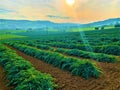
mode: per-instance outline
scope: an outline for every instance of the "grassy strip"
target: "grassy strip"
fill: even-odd
[[[2,45],[0,45],[0,63],[4,68],[6,71],[7,75],[7,79],[10,81],[8,85],[16,86],[14,90],[53,90],[57,85],[53,82],[54,78],[53,78],[48,74],[42,73],[38,71],[33,67],[31,63],[25,60],[19,56],[12,50],[9,49]]]
[[[90,79],[88,78],[93,77],[97,78],[99,77],[101,73],[100,69],[96,66],[96,64],[91,62],[87,60],[83,60],[72,58],[67,57],[59,53],[55,52],[48,52],[44,50],[40,50],[36,48],[24,45],[18,44],[13,44],[12,46],[17,49],[31,56],[35,57],[48,63],[60,68],[64,70],[67,70],[71,72],[71,73],[75,75],[84,77],[86,79]]]

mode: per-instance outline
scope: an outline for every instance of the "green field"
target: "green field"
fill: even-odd
[[[23,33],[27,31],[25,30],[0,30],[0,41],[9,40],[17,38],[25,38],[26,36],[17,35],[17,34],[22,32]]]
[[[27,36],[22,36],[11,34],[0,34],[0,40],[5,40],[15,38],[25,38]]]
[[[8,34],[2,32],[1,37],[2,45],[0,45],[0,56],[1,58],[0,63],[7,72],[7,77],[10,82],[8,83],[12,86],[16,86],[15,87],[16,90],[21,90],[23,89],[28,90],[32,87],[32,90],[58,90],[62,86],[64,81],[66,82],[69,80],[71,80],[75,83],[72,85],[76,85],[76,83],[79,83],[79,87],[81,87],[82,83],[87,83],[83,85],[85,85],[96,82],[93,86],[90,85],[85,87],[88,88],[98,87],[106,88],[109,86],[103,82],[105,82],[109,79],[108,83],[113,82],[116,84],[111,84],[109,85],[113,85],[115,90],[117,89],[117,79],[119,79],[120,78],[119,73],[120,75],[119,69],[120,61],[119,56],[120,58],[120,28],[109,28],[102,30],[94,30],[91,28],[84,28],[84,30],[82,31],[75,29],[66,32],[60,31],[62,32],[59,32],[52,30],[46,32],[46,31],[33,30],[29,31],[22,31]],[[101,85],[98,83],[103,83],[104,87]],[[57,82],[53,80],[58,80],[59,79],[61,79]],[[67,90],[68,87],[63,87]],[[71,74],[70,78],[67,77]],[[67,83],[71,85],[69,87],[73,86],[69,83]],[[34,68],[36,66],[37,70]],[[47,72],[49,74],[44,74]],[[108,77],[112,77],[111,79]],[[29,62],[26,61],[31,61]],[[42,67],[40,66],[43,65]],[[74,79],[76,78],[77,80]]]

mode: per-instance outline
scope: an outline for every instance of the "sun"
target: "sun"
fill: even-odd
[[[70,6],[74,5],[75,1],[76,0],[66,0],[66,3]]]

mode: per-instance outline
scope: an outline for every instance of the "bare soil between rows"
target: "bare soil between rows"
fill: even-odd
[[[18,55],[31,62],[36,69],[42,72],[51,74],[54,78],[56,78],[55,82],[59,85],[59,90],[120,90],[120,63],[114,64],[116,63],[97,63],[97,64],[101,69],[102,67],[103,74],[99,77],[101,78],[96,79],[92,78],[88,80],[85,80],[84,78],[77,76],[73,76],[70,72],[64,71],[51,65],[46,63],[43,61],[37,59],[28,55],[27,55],[20,51],[10,46],[7,46],[13,50],[15,50]]]
[[[13,90],[13,88],[11,87],[7,87],[8,80],[6,80],[6,77],[4,69],[3,70],[2,66],[0,66],[0,90]]]

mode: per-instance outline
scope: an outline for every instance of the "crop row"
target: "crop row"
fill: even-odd
[[[90,79],[88,78],[93,77],[97,78],[99,77],[101,73],[100,69],[96,66],[96,64],[87,60],[82,60],[73,58],[67,57],[59,53],[55,52],[51,52],[43,50],[38,49],[33,47],[28,46],[19,44],[12,44],[13,47],[29,55],[44,61],[55,66],[56,67],[58,67],[64,70],[68,70],[69,71],[74,75],[81,76],[87,79]]]
[[[57,43],[62,44],[60,43],[69,44],[67,43],[74,45],[72,44],[80,45],[84,45],[84,41],[81,39],[76,39],[78,38],[73,39],[67,38],[61,38],[61,40],[60,40],[57,38],[51,40],[47,39],[49,40],[44,40],[38,39],[34,40],[33,39],[31,43],[43,43],[41,44],[52,43],[50,42],[55,43]],[[97,38],[89,39],[91,38],[87,39],[88,43],[92,46],[96,46],[107,45],[120,45],[120,39],[118,38],[113,38],[112,40],[108,40],[110,39],[108,38],[103,37],[101,38],[95,39]]]
[[[15,51],[11,50],[8,48],[2,45],[0,45],[0,63],[4,68],[7,74],[7,79],[9,80],[9,84],[7,85],[15,86],[15,89],[13,90],[53,90],[57,85],[53,82],[54,78],[53,78],[48,74],[42,73],[38,71],[34,68],[32,64],[25,60],[21,57],[17,55]]]
[[[76,43],[76,40],[71,40],[75,42],[73,43],[74,42],[70,43],[68,39],[68,41],[63,39],[64,42],[57,41],[51,40],[49,42],[49,40],[45,42],[46,41],[38,42],[36,41],[40,41],[38,40],[34,41],[34,40],[30,42],[29,40],[28,42],[31,46],[33,44],[34,46],[35,43],[39,44],[43,43],[41,44],[49,45],[55,47],[64,48],[73,49],[77,49],[87,51],[99,53],[111,54],[114,55],[120,55],[120,41],[116,42],[108,42],[108,44],[106,44],[106,39],[105,41],[103,37],[103,41],[98,42],[100,40],[95,41],[97,42],[91,42],[89,43],[89,42],[85,44],[81,43],[83,42],[81,40],[80,43]],[[25,41],[22,42],[23,44],[27,42]],[[116,39],[118,38],[114,39],[115,41],[119,39]],[[98,44],[95,45],[93,45],[96,43]],[[99,45],[100,42],[102,44]],[[92,45],[91,43],[92,43],[93,43]]]
[[[97,53],[85,51],[80,50],[76,49],[70,49],[58,48],[54,48],[47,45],[37,44],[33,43],[35,44],[32,44],[28,42],[25,42],[27,43],[23,43],[26,45],[35,47],[45,50],[49,50],[57,52],[62,53],[73,56],[81,57],[84,58],[91,59],[101,62],[109,62],[107,63],[113,62],[113,63],[118,61],[116,57],[112,55],[108,55],[103,53]],[[18,43],[20,43],[19,41]],[[12,43],[11,44],[12,46]]]
[[[77,49],[87,51],[92,51],[98,53],[112,54],[115,55],[120,55],[120,46],[116,45],[109,45],[97,46],[83,45],[70,44],[58,43],[48,43],[50,44],[45,43],[48,45],[55,47],[64,48],[73,49]]]
[[[58,48],[54,48],[47,45],[46,45],[35,44],[31,46],[36,46],[37,48],[49,50],[57,52],[64,53],[68,55],[80,57],[84,58],[91,59],[101,62],[109,62],[107,63],[113,62],[117,62],[118,61],[116,57],[112,55],[108,55],[103,53],[97,53],[85,51],[80,50],[76,49],[70,49]]]
[[[118,62],[117,58],[111,55],[107,55],[102,53],[96,53],[84,51],[76,49],[67,49],[59,48],[55,50],[57,52],[64,53],[68,55],[80,57],[84,58],[91,59],[101,62],[106,62],[111,63],[112,62],[113,63]]]
[[[78,44],[84,44],[84,40],[86,39],[89,43],[91,45],[107,45],[111,44],[112,45],[116,44],[120,45],[120,39],[119,30],[116,30],[112,32],[111,33],[109,29],[109,31],[107,30],[108,31],[103,30],[101,34],[100,32],[102,31],[90,31],[88,34],[87,32],[73,33],[65,35],[61,35],[55,36],[54,35],[51,37],[46,37],[39,39],[35,40],[38,42],[43,42],[41,43],[45,42],[47,43],[51,42],[60,43],[58,42],[73,44],[71,43]],[[82,35],[79,33],[83,33],[84,37],[82,39]]]

